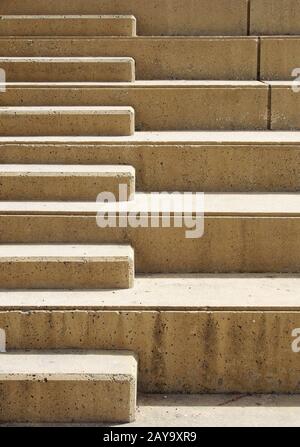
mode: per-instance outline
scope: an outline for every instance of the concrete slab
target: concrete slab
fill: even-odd
[[[15,84],[7,85],[6,91],[0,95],[0,105],[5,106],[71,106],[78,107],[83,105],[94,107],[100,104],[106,107],[110,106],[133,107],[135,111],[136,129],[146,131],[210,130],[267,130],[268,124],[268,86],[260,82],[254,81],[200,81],[196,82],[172,81],[142,81],[133,83],[63,84]],[[115,131],[114,135],[122,135],[122,133]]]
[[[153,275],[138,275],[135,280],[135,285],[134,289],[109,291],[51,290],[20,290],[0,291],[0,310],[20,310],[24,311],[35,310],[103,310],[107,311],[111,310],[164,311],[194,311],[198,310],[225,311],[275,311],[284,310],[295,311],[299,310],[300,276],[288,274],[271,275],[259,274],[200,274],[170,275],[157,274]]]
[[[185,0],[184,4],[179,0],[126,0],[126,3],[122,0],[87,0],[84,4],[79,0],[73,0],[63,3],[58,0],[53,0],[50,4],[43,0],[38,5],[32,0],[15,0],[13,5],[7,0],[3,0],[2,8],[2,14],[84,14],[96,14],[100,12],[104,14],[134,14],[137,18],[138,33],[142,35],[220,35],[247,35],[247,0]]]
[[[36,244],[2,244],[0,254],[0,288],[5,289],[26,289],[30,288],[37,289],[53,288],[66,289],[76,289],[123,288],[132,287],[134,276],[134,253],[131,247],[127,245],[73,244],[50,244],[46,245]]]
[[[37,15],[36,9],[32,12],[36,15],[24,15],[24,7],[22,12],[15,15],[2,15],[0,18],[0,35],[3,36],[136,36],[136,20],[134,16],[130,15],[98,15],[99,9],[97,10],[95,15],[84,15],[80,11],[80,15]],[[51,11],[56,13],[58,11]]]
[[[38,58],[24,58],[20,57],[14,58],[8,58],[0,57],[0,69],[5,71],[6,82],[97,82],[131,82],[135,80],[135,63],[133,59],[123,57],[117,58],[109,57],[105,58],[97,57],[92,58],[90,57],[66,58],[62,57],[56,58],[36,57]]]
[[[51,243],[55,242],[66,243],[114,243],[129,244],[135,249],[136,271],[140,273],[233,273],[265,272],[282,273],[299,273],[300,257],[300,242],[299,238],[300,224],[299,194],[220,194],[219,198],[214,194],[206,194],[204,200],[206,213],[204,219],[204,233],[201,238],[203,223],[201,216],[191,221],[183,221],[181,228],[175,226],[172,215],[168,223],[158,218],[158,226],[149,224],[137,228],[127,223],[127,227],[119,227],[118,221],[103,228],[97,225],[95,203],[42,202],[0,202],[0,242],[5,243]],[[140,202],[145,210],[145,199],[150,196],[137,193],[132,204],[131,211],[142,211],[137,204]],[[192,228],[194,234],[186,233]]]
[[[292,72],[299,67],[300,49],[300,38],[297,36],[276,36],[272,37],[260,37],[261,44],[260,57],[260,80],[294,80],[296,79]]]
[[[0,310],[0,327],[6,329],[7,349],[120,349],[134,351],[139,357],[139,392],[173,393],[299,393],[299,329],[300,325],[299,292],[299,277],[257,278],[237,278],[237,289],[233,277],[229,275],[226,283],[226,278],[221,278],[215,283],[208,278],[187,278],[185,282],[173,278],[172,288],[166,278],[161,284],[163,306],[159,305],[160,292],[158,285],[151,291],[152,284],[159,281],[156,277],[150,285],[147,281],[138,289],[139,297],[133,288],[134,304],[124,295],[124,304],[116,301],[104,307],[99,293],[99,304],[81,306],[72,300],[68,309],[46,296],[35,301],[32,308],[24,302],[28,296],[24,295],[23,304],[12,296],[16,307],[5,304]],[[174,304],[170,303],[170,297],[165,296],[171,291],[174,295]],[[153,301],[155,308],[146,308]],[[189,296],[194,302],[189,308]],[[146,297],[145,304],[137,301]],[[188,306],[184,307],[186,297]],[[224,295],[221,288],[224,284]],[[146,299],[150,292],[150,300]],[[261,297],[262,305],[258,304]]]
[[[46,57],[79,57],[83,55],[100,57],[132,57],[136,63],[136,78],[140,80],[183,79],[193,80],[206,79],[221,79],[246,80],[257,79],[257,63],[258,39],[254,37],[154,37],[116,38],[76,37],[54,37],[50,38],[44,37],[37,37],[27,38],[17,37],[13,39],[0,37],[0,56],[7,57],[35,57],[39,56]],[[209,18],[211,15],[211,0],[209,0]],[[165,16],[161,16],[162,22],[166,23]],[[157,21],[158,14],[156,12],[153,19]],[[198,11],[196,15],[197,20],[201,17]],[[219,8],[221,0],[216,0]],[[184,10],[188,11],[185,3]],[[229,0],[225,0],[226,6]],[[237,0],[233,0],[235,6]]]
[[[299,0],[250,0],[250,34],[257,35],[290,35],[292,34],[299,35],[300,31],[300,4]]]
[[[1,353],[0,378],[1,402],[0,418],[2,422],[91,422],[128,422],[134,420],[135,416],[136,396],[137,362],[134,353],[113,351],[83,351],[19,352]]]
[[[175,132],[139,132],[127,137],[0,137],[0,163],[65,163],[85,165],[120,163],[133,166],[136,171],[136,190],[148,192],[156,191],[253,192],[295,192],[300,190],[300,132],[258,131],[231,132],[213,131],[207,132],[203,131]]]
[[[83,106],[74,107],[64,106],[39,106],[23,107],[0,107],[0,132],[1,136],[24,135],[30,136],[53,135],[131,135],[134,131],[134,111],[132,107],[105,107],[91,106],[87,107]]]
[[[52,201],[67,200],[81,200],[91,201],[96,200],[100,193],[109,192],[113,194],[116,200],[121,200],[119,187],[122,185],[127,188],[127,197],[133,196],[135,192],[135,171],[132,166],[115,165],[45,165],[41,164],[31,165],[6,164],[0,166],[0,200],[48,200]]]
[[[300,120],[299,116],[300,110],[300,86],[299,81],[266,81],[265,83],[271,88],[271,105],[272,103],[270,119],[271,129],[280,130],[300,129]]]

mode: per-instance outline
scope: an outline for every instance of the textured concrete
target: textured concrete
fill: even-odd
[[[191,191],[220,192],[224,191],[243,192],[249,191],[274,192],[300,191],[300,132],[237,132],[135,132],[134,136],[126,137],[94,138],[88,137],[16,138],[0,137],[0,163],[39,163],[102,164],[119,163],[134,166],[136,170],[136,186],[138,191]]]
[[[129,196],[134,195],[135,189],[135,170],[131,166],[109,165],[42,165],[12,165],[6,164],[0,166],[0,200],[48,200],[52,201],[61,200],[87,200],[91,201],[96,200],[99,193],[106,192],[111,192],[117,201],[119,198],[119,185],[126,185]]]
[[[135,66],[133,58],[89,58],[85,57],[73,58],[0,58],[0,69],[5,70],[6,82],[69,82],[73,81],[78,82],[131,82],[135,80]]]
[[[140,395],[138,402],[138,408],[136,421],[124,426],[133,427],[300,427],[300,400],[299,395],[257,395],[241,394],[209,395]]]
[[[107,351],[47,352],[18,352],[1,353],[0,378],[0,387],[1,399],[0,422],[128,422],[134,420],[135,416],[136,396],[137,362],[133,354],[128,352]]]
[[[119,135],[127,136],[134,133],[134,110],[130,107],[105,107],[89,106],[63,107],[59,106],[55,107],[0,107],[0,136],[24,135],[28,136],[55,135]]]
[[[30,245],[20,244],[2,244],[0,258],[0,289],[25,289],[29,288],[38,289],[52,288],[61,289],[76,288],[80,289],[119,288],[133,287],[134,271],[134,253],[129,245],[68,245],[54,244],[42,245],[34,244]]]
[[[187,227],[175,228],[172,216],[169,228],[165,228],[163,222],[159,220],[158,227],[138,228],[129,227],[125,228],[99,228],[96,221],[96,203],[72,203],[68,202],[46,203],[33,202],[29,203],[15,202],[0,203],[0,242],[5,243],[23,242],[30,243],[45,243],[49,242],[72,243],[128,243],[135,249],[136,269],[140,273],[237,272],[300,272],[300,218],[299,194],[206,194],[204,200],[205,211],[204,234],[201,238],[189,239],[186,236]],[[136,192],[132,210],[136,212],[140,211],[148,196]],[[197,223],[195,219],[193,225],[194,230]]]
[[[136,19],[132,16],[120,16],[116,15],[112,16],[91,15],[87,16],[81,15],[62,16],[54,15],[26,15],[21,15],[20,12],[16,16],[10,15],[2,15],[0,18],[0,35],[3,36],[94,36],[136,36]],[[58,11],[52,11],[54,14]],[[35,9],[34,14],[37,13]],[[22,13],[24,12],[24,7]]]
[[[300,129],[300,84],[298,80],[296,84],[291,81],[276,81],[270,82],[266,83],[271,87],[271,104],[272,102],[270,121],[272,130],[281,130]],[[292,90],[296,87],[299,91]]]
[[[299,67],[300,51],[300,38],[295,36],[290,37],[286,36],[282,37],[262,37],[261,40],[260,65],[260,80],[292,80],[296,79],[292,75],[293,70]]]
[[[13,39],[2,37],[0,41],[0,56],[7,57],[30,57],[45,56],[50,57],[69,56],[78,57],[82,56],[103,57],[133,57],[136,63],[136,77],[141,80],[182,79],[190,79],[194,80],[205,79],[213,79],[253,80],[257,79],[257,51],[258,39],[254,37],[171,37],[105,38],[72,37],[68,38],[17,38]],[[161,18],[165,23],[165,15]],[[226,57],[226,64],[223,62]]]
[[[298,310],[299,304],[300,276],[288,274],[269,275],[261,274],[201,274],[169,275],[158,274],[154,275],[138,275],[135,280],[135,287],[131,289],[111,290],[95,290],[91,291],[71,290],[0,290],[0,311],[9,310],[37,311],[41,309],[62,311],[75,309],[83,311],[93,310],[134,310],[142,312],[150,311],[184,311],[188,312],[196,310],[227,311],[251,311]]]
[[[300,400],[298,395],[274,394],[203,394],[199,395],[151,394],[139,394],[136,416],[136,421],[128,424],[113,424],[113,427],[210,427],[299,427],[300,410],[299,406]],[[110,427],[112,424],[72,424],[72,426],[89,427]],[[2,426],[20,426],[20,424],[2,424]],[[40,424],[44,427],[53,426],[52,424]],[[54,424],[62,426],[65,424]]]
[[[299,289],[299,275],[295,277],[288,275],[274,278],[227,276],[220,278],[205,277],[195,278],[188,275],[185,280],[181,278],[155,278],[137,281],[135,289],[118,298],[99,292],[99,303],[90,304],[89,294],[80,298],[81,306],[70,296],[71,302],[65,297],[64,302],[59,302],[60,293],[54,298],[55,293],[42,293],[34,300],[33,295],[16,298],[16,292],[12,292],[10,304],[8,295],[0,311],[0,327],[6,330],[8,349],[127,349],[136,353],[139,359],[138,388],[144,392],[177,392],[186,393],[209,392],[299,392],[299,355],[294,348],[299,346],[299,342],[292,332],[300,326]],[[171,303],[171,296],[178,296],[178,302]],[[153,307],[147,307],[151,302]]]
[[[300,0],[250,0],[250,33],[256,35],[287,35],[291,34],[300,35]]]
[[[103,14],[134,14],[137,19],[138,33],[142,35],[224,35],[247,35],[247,0],[186,0],[182,3],[182,0],[125,0],[86,0],[83,5],[82,0],[53,0],[49,1],[39,0],[38,5],[35,0],[14,0],[13,4],[10,0],[1,0],[1,14],[99,14],[99,10]]]
[[[0,105],[5,106],[18,106],[22,105],[31,106],[96,106],[100,104],[104,106],[132,106],[135,111],[136,129],[145,131],[194,130],[262,130],[267,129],[268,121],[268,87],[263,83],[255,81],[139,81],[134,83],[130,83],[66,84],[16,84],[11,84],[0,96]],[[115,135],[122,135],[125,131],[118,125],[114,132]],[[10,131],[6,131],[4,135],[8,135]]]

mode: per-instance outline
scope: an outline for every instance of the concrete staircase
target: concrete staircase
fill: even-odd
[[[293,72],[300,60],[300,0],[56,0],[2,0],[0,8],[0,68],[8,81],[0,89],[0,323],[2,344],[0,358],[0,409],[0,422],[128,422],[135,418],[136,391],[154,393],[298,393],[300,360],[300,94],[296,94]],[[186,193],[204,192],[204,234],[197,238],[186,237],[187,228],[176,224],[176,213],[184,213]],[[157,204],[155,226],[141,224],[152,197],[163,200]],[[162,204],[169,196],[170,191],[177,205],[167,222]],[[114,214],[119,225],[100,227],[98,219],[104,209],[107,218]],[[119,224],[128,210],[136,215],[135,225]]]

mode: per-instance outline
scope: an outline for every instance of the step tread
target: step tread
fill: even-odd
[[[139,89],[140,88],[218,88],[255,88],[267,89],[268,87],[265,82],[259,81],[249,81],[241,80],[237,81],[229,80],[174,80],[138,80],[134,82],[56,82],[6,82],[7,89],[20,88],[44,88],[48,87],[59,88],[86,88],[91,87],[96,88],[103,88],[107,89],[112,88],[116,89],[127,88]]]
[[[31,260],[38,259],[41,261],[58,261],[62,262],[66,259],[74,260],[74,261],[82,259],[102,261],[103,262],[108,262],[111,260],[133,259],[133,248],[129,245],[107,244],[56,244],[0,244],[0,262],[7,262],[8,259],[19,260]]]
[[[135,19],[134,15],[128,14],[113,14],[111,15],[107,14],[103,15],[99,14],[72,14],[74,15],[66,14],[54,14],[46,15],[48,14],[33,15],[29,15],[21,14],[19,15],[1,15],[0,20],[8,20],[33,19],[60,19],[64,20],[69,19],[110,19],[108,20],[117,19]]]
[[[135,276],[135,288],[126,290],[106,291],[71,291],[51,290],[39,291],[35,290],[19,291],[15,290],[5,291],[0,291],[0,311],[11,310],[49,310],[54,309],[61,310],[66,309],[97,310],[137,310],[141,311],[160,310],[212,310],[233,309],[245,311],[250,310],[294,309],[299,311],[300,275],[283,274],[279,275],[249,274],[192,274],[186,275],[159,275]]]
[[[109,145],[122,144],[158,144],[188,143],[215,144],[253,144],[258,145],[289,144],[300,144],[300,131],[159,131],[136,131],[133,135],[121,137],[105,137],[101,136],[97,137],[79,137],[81,136],[65,137],[54,136],[46,137],[0,137],[0,145],[8,143],[29,144],[49,144],[53,143],[65,145],[65,143],[71,143],[75,145],[80,145],[93,143],[99,145],[104,143]]]
[[[71,115],[80,114],[93,115],[91,114],[107,115],[107,114],[111,115],[134,114],[134,110],[132,107],[122,106],[22,106],[14,106],[10,107],[0,107],[0,115],[7,115],[18,114],[22,115],[27,114],[43,115],[52,114],[69,114]]]
[[[207,131],[140,131],[136,131],[135,134],[127,137],[79,137],[61,137],[57,136],[47,137],[0,137],[0,144],[7,143],[33,143],[63,143],[67,142],[77,144],[89,143],[122,144],[131,143],[129,144],[140,143],[179,143],[183,142],[192,143],[227,143],[231,144],[250,143],[260,144],[287,143],[300,143],[300,131]]]
[[[50,62],[57,63],[61,62],[66,63],[75,63],[79,62],[82,63],[86,62],[93,63],[106,63],[116,62],[120,63],[124,62],[130,62],[134,60],[132,57],[0,57],[0,64],[3,62],[12,62],[16,63],[19,62],[37,62],[44,63],[42,62],[52,63]]]
[[[204,198],[204,211],[206,216],[227,216],[232,217],[239,216],[244,217],[251,216],[264,217],[268,216],[273,217],[300,217],[300,193],[205,193]],[[72,214],[87,215],[94,215],[103,210],[101,203],[91,202],[42,202],[0,201],[0,214],[61,214],[68,215]],[[143,193],[137,192],[133,200],[127,203],[122,202],[118,203],[120,211],[145,212],[149,209],[150,197],[155,198],[163,199],[169,197],[168,193]],[[178,203],[182,203],[184,193],[172,193],[175,204],[178,197]],[[156,209],[161,210],[160,205]]]
[[[137,372],[137,362],[133,353],[125,351],[53,351],[49,352],[37,351],[14,351],[1,354],[0,371],[0,381],[21,380],[36,381],[45,376],[49,381],[78,380],[108,380],[120,376],[125,380],[136,380]]]
[[[0,164],[0,175],[3,176],[7,174],[12,175],[12,174],[19,175],[43,175],[50,174],[48,175],[62,174],[85,175],[101,176],[126,175],[135,176],[135,170],[132,166],[118,165],[65,165],[61,164],[56,165],[46,164]]]

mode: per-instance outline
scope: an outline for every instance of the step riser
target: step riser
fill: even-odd
[[[85,38],[44,39],[34,38],[30,39],[22,38],[14,39],[0,38],[0,56],[7,57],[50,57],[69,56],[126,57],[132,57],[136,63],[136,78],[141,80],[182,79],[205,80],[210,79],[229,80],[257,80],[257,38],[216,38],[152,38],[131,38],[95,38],[91,39]],[[223,62],[226,55],[226,63]]]
[[[300,95],[299,91],[296,92],[292,90],[292,85],[282,88],[276,87],[271,86],[272,103],[271,126],[271,130],[279,130],[300,129]],[[299,82],[298,80],[296,86],[299,90]]]
[[[35,18],[31,19],[28,18],[24,19],[20,18],[14,19],[0,19],[0,36],[86,36],[136,36],[136,22],[133,17],[121,18],[114,17],[110,19],[106,18],[102,19],[83,18],[77,19],[66,18],[62,19],[43,19],[39,20]]]
[[[161,131],[174,130],[249,130],[267,129],[268,123],[268,87],[220,87],[214,88],[210,87],[188,88],[181,87],[167,88],[159,87],[108,87],[104,86],[96,88],[25,88],[9,88],[0,95],[0,104],[7,106],[25,105],[29,106],[42,105],[56,105],[77,106],[81,105],[124,106],[131,106],[135,109],[136,129],[148,131],[153,130]],[[66,131],[60,121],[60,131],[66,135]],[[5,135],[13,135],[11,129],[6,128]],[[119,135],[123,134],[120,129]],[[51,135],[55,134],[53,129]],[[76,130],[78,135],[78,126]]]
[[[0,422],[24,423],[28,422],[33,423],[65,423],[80,422],[84,423],[115,422],[129,422],[134,420],[134,413],[133,408],[127,408],[123,403],[123,407],[119,406],[119,402],[128,402],[132,386],[130,383],[119,381],[117,382],[109,380],[105,383],[98,383],[95,387],[95,382],[59,383],[34,383],[11,381],[7,383],[0,383],[1,400],[6,412],[0,412]],[[105,406],[93,405],[95,403],[104,402]],[[78,396],[80,396],[80,404],[78,407]],[[28,401],[30,401],[30,410],[28,407]]]
[[[6,82],[96,82],[132,82],[135,78],[134,61],[129,59],[127,62],[96,62],[43,62],[30,61],[26,62],[4,62],[0,60],[0,69],[5,70],[6,78]]]
[[[56,348],[105,349],[130,349],[139,356],[139,389],[143,392],[177,393],[224,392],[282,393],[291,392],[299,392],[299,353],[292,352],[292,331],[300,326],[300,311],[242,311],[232,310],[183,312],[183,311],[89,311],[19,311],[0,311],[0,327],[6,328],[8,349],[52,349]]]
[[[134,193],[135,189],[134,178],[129,175],[124,175],[120,176],[116,175],[108,175],[103,177],[90,175],[56,175],[46,174],[42,176],[36,175],[4,175],[0,173],[0,200],[10,200],[15,201],[24,200],[33,201],[31,200],[68,201],[95,201],[100,193],[109,192],[115,196],[116,200],[120,200],[119,189],[119,185],[126,185],[129,195]]]
[[[294,69],[299,67],[300,51],[300,39],[296,37],[287,38],[289,37],[279,38],[274,37],[272,38],[261,38],[261,52],[260,75],[261,80],[293,80],[296,78],[291,76]]]
[[[291,34],[300,35],[300,17],[299,0],[251,0],[250,3],[251,7],[250,14],[251,19],[250,32],[251,34],[262,35],[278,35]]]
[[[164,273],[219,272],[223,273],[240,272],[296,272],[300,272],[300,218],[293,217],[206,217],[204,223],[204,237],[196,239],[187,239],[185,228],[98,228],[94,216],[2,216],[0,218],[0,243],[48,243],[52,242],[67,243],[130,243],[135,251],[136,271],[140,273]]]
[[[29,110],[24,110],[22,113],[11,110],[10,113],[0,113],[0,136],[51,136],[53,135],[68,136],[128,136],[134,134],[134,113],[129,109],[120,113],[110,113],[109,111],[105,113],[92,111],[69,113],[53,112],[50,110],[46,113],[33,113]]]
[[[120,260],[103,262],[91,259],[86,260],[46,261],[48,260],[29,261],[23,261],[15,262],[9,259],[0,263],[0,288],[5,289],[48,289],[93,289],[128,288],[133,286],[134,264],[129,260]]]
[[[185,0],[184,4],[181,0],[154,0],[150,1],[132,0],[127,1],[121,0],[88,0],[83,5],[81,0],[62,2],[57,0],[49,2],[40,0],[38,4],[33,0],[25,1],[17,0],[13,3],[9,0],[3,0],[1,7],[2,14],[119,14],[134,14],[137,19],[138,33],[142,35],[206,35],[247,35],[247,0]]]
[[[125,142],[122,144],[74,144],[70,143],[66,144],[0,143],[0,163],[44,163],[115,164],[119,163],[134,166],[137,172],[136,187],[138,191],[194,191],[214,192],[231,191],[237,192],[254,191],[300,191],[300,185],[299,170],[294,168],[300,165],[300,145],[275,144],[271,145],[213,145],[182,143],[149,145],[145,143],[140,144]]]
[[[0,388],[1,398],[0,421],[17,423],[24,422],[58,423],[75,422],[129,422],[135,419],[137,362],[133,353],[122,351],[68,351],[12,351],[2,354],[0,372]]]

